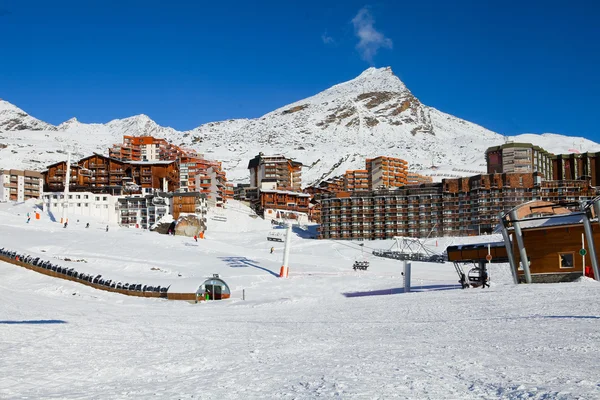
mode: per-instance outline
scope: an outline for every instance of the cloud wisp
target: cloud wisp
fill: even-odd
[[[370,12],[368,7],[363,7],[352,20],[355,33],[359,40],[356,47],[360,54],[362,59],[371,63],[373,62],[373,58],[377,53],[380,48],[387,48],[391,49],[393,46],[393,42],[382,33],[376,30],[374,26],[375,20]]]
[[[333,37],[332,37],[326,32],[324,32],[321,36],[322,42],[327,45],[333,45],[336,43]]]

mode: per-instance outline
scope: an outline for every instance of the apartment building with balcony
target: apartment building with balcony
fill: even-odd
[[[71,163],[70,168],[70,176],[69,191],[87,191],[97,193],[106,193],[114,195],[137,193],[149,193],[157,190],[174,191],[179,188],[179,171],[178,164],[174,161],[123,161],[97,154],[95,154]],[[63,161],[48,166],[43,174],[45,191],[52,192],[63,192],[65,186],[67,162]]]
[[[586,152],[582,153],[560,154],[553,157],[552,161],[553,167],[553,180],[568,180],[589,179],[592,186],[596,187],[600,186],[600,152]]]
[[[365,191],[369,190],[369,184],[370,180],[368,171],[365,169],[360,169],[358,170],[347,170],[344,175],[344,181],[343,190],[348,192],[359,191]]]
[[[415,172],[408,172],[407,175],[407,185],[417,185],[425,183],[433,183],[433,180],[431,176],[427,176],[419,174]]]
[[[113,145],[109,150],[109,157],[125,161],[163,161],[174,160],[185,153],[186,151],[177,146],[170,143],[164,139],[159,138],[155,138],[151,136],[141,136],[137,137],[124,135],[123,139],[123,143]]]
[[[400,187],[407,185],[408,164],[407,161],[397,158],[383,156],[379,156],[372,159],[366,159],[365,163],[369,180],[369,190],[380,189],[386,189]]]
[[[0,171],[0,201],[6,202],[11,201],[16,201],[21,202],[30,199],[36,199],[40,198],[43,192],[43,174],[37,171],[9,169],[5,169]]]
[[[488,148],[485,153],[488,174],[497,173],[530,173],[537,172],[545,179],[553,179],[553,165],[552,160],[554,155],[541,148],[530,143],[508,143],[501,145]]]
[[[176,221],[182,214],[194,214],[204,218],[208,210],[208,206],[205,195],[197,192],[173,193],[157,192],[153,194],[143,196],[139,195],[119,197],[117,207],[120,226],[144,229],[149,229],[165,215],[170,214]]]
[[[499,212],[507,211],[519,204],[535,199],[557,202],[570,202],[590,199],[597,195],[598,190],[590,186],[589,180],[544,181],[539,173],[506,173],[504,174],[485,174],[464,178],[444,179],[441,183],[425,184],[404,187],[393,190],[382,190],[330,193],[321,195],[321,224],[319,228],[319,238],[328,239],[388,239],[394,236],[424,237],[431,236],[465,236],[492,232],[498,223]]]
[[[297,191],[301,191],[301,173],[302,163],[287,158],[282,155],[276,155],[266,156],[262,152],[249,161],[248,168],[250,175],[250,183],[251,187],[259,188],[264,179],[276,181],[277,190]]]

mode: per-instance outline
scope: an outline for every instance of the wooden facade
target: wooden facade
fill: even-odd
[[[585,256],[581,256],[579,252],[582,247],[582,235],[584,231],[583,224],[569,225],[544,228],[523,229],[523,241],[529,261],[531,276],[542,274],[552,274],[557,275],[557,281],[568,280],[581,276],[586,266],[591,266],[589,250]],[[600,251],[600,226],[596,223],[592,223],[596,252]],[[516,264],[519,265],[521,260],[516,240],[513,240],[513,252]],[[523,276],[523,271],[519,269],[519,275]],[[584,241],[588,248],[587,241]]]
[[[282,211],[286,211],[302,213],[308,215],[309,210],[310,196],[309,194],[295,192],[274,190],[260,190],[259,207],[261,212],[267,209]]]
[[[69,191],[88,191],[94,193],[122,194],[129,187],[134,187],[173,191],[179,187],[179,170],[176,162],[147,162],[123,161],[97,154],[94,154],[71,164]],[[66,160],[49,166],[44,173],[44,190],[50,192],[59,192],[64,191],[64,182],[66,178]],[[166,181],[167,188],[162,188]]]
[[[172,209],[171,211],[174,219],[177,220],[182,213],[191,214],[197,214],[200,212],[199,208],[202,207],[202,199],[206,197],[205,195],[198,192],[187,192],[183,193],[177,193],[173,194],[172,199]]]

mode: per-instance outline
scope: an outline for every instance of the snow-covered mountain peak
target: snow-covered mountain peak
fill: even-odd
[[[34,130],[56,130],[56,128],[52,125],[32,117],[16,106],[6,101],[0,99],[0,131]]]

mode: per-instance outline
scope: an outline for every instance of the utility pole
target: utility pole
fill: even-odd
[[[291,243],[292,223],[288,222],[286,230],[286,234],[284,252],[282,265],[280,269],[280,278],[288,277],[289,258],[289,254]]]
[[[72,153],[68,152],[68,157],[66,167],[64,186],[63,201],[62,203],[63,207],[61,220],[61,224],[68,222],[68,208],[69,204],[68,199],[70,182],[71,162],[71,154]]]

